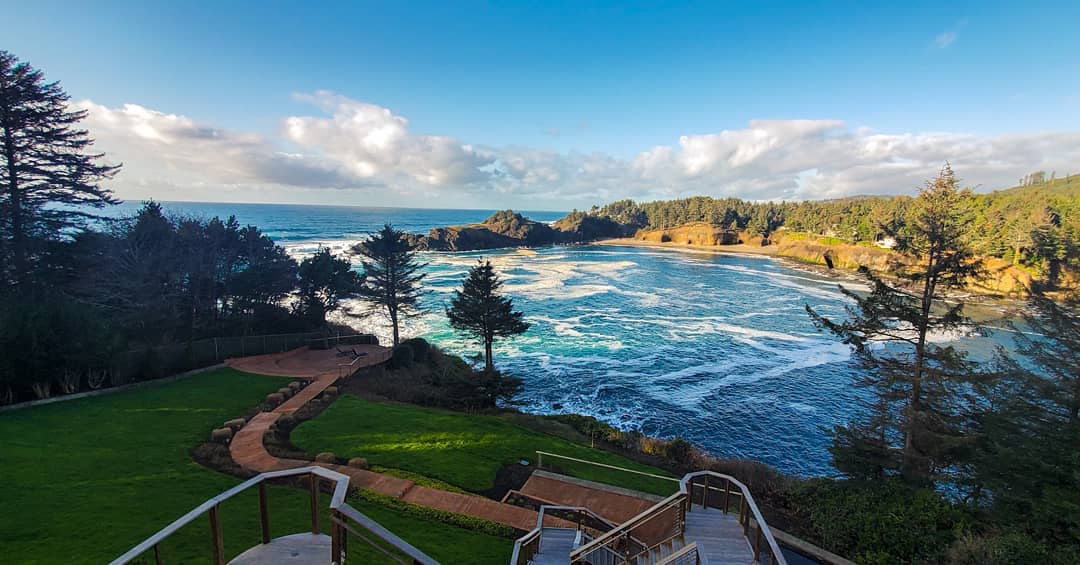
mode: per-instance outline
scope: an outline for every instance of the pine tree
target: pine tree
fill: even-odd
[[[416,261],[416,252],[403,233],[387,223],[381,230],[370,235],[366,240],[355,247],[354,252],[360,254],[365,276],[365,283],[360,290],[360,295],[370,306],[371,310],[384,309],[392,325],[394,346],[400,343],[400,323],[402,318],[417,316],[423,313],[419,303],[423,293],[421,282],[425,276],[421,271],[426,265]]]
[[[1060,302],[1035,294],[1030,300],[1021,325],[1010,323],[1016,347],[1012,352],[1000,347],[997,355],[1000,368],[982,391],[981,405],[987,407],[979,420],[982,445],[973,464],[976,483],[991,494],[991,509],[997,520],[1026,530],[1052,547],[1074,542],[1080,529],[1080,456],[1075,447],[1080,443],[1080,294]]]
[[[855,303],[848,308],[849,320],[837,322],[824,318],[807,305],[807,311],[818,325],[848,342],[867,372],[859,384],[871,390],[873,408],[863,421],[854,422],[834,434],[833,459],[851,466],[855,460],[870,468],[893,460],[904,477],[914,481],[934,480],[936,472],[948,468],[964,445],[961,399],[963,384],[975,370],[963,351],[933,343],[927,338],[933,333],[962,331],[968,324],[962,302],[947,304],[942,295],[980,273],[980,268],[964,239],[971,216],[966,212],[971,192],[961,190],[951,168],[947,164],[936,179],[927,182],[912,205],[905,233],[897,248],[910,257],[912,267],[897,267],[896,276],[911,285],[911,291],[891,284],[861,268],[871,285],[871,292],[864,296],[841,287],[841,291]],[[895,453],[897,457],[885,457],[885,452]]]
[[[0,260],[0,281],[15,288],[27,288],[50,244],[84,224],[89,215],[87,208],[117,203],[109,191],[98,184],[112,177],[120,167],[98,164],[103,155],[88,152],[92,142],[85,130],[77,129],[77,124],[86,117],[86,111],[71,111],[68,106],[69,97],[56,82],[46,83],[42,73],[6,51],[0,51],[0,181]]]
[[[485,261],[470,269],[461,290],[456,291],[446,314],[452,326],[460,331],[469,333],[483,339],[485,351],[485,370],[490,373],[494,371],[492,356],[492,345],[495,338],[517,335],[525,332],[531,325],[523,321],[523,312],[513,310],[512,299],[501,295],[500,290],[503,284],[489,261]]]

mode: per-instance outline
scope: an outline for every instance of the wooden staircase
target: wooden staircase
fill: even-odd
[[[745,485],[730,476],[708,471],[687,474],[682,480],[678,492],[618,526],[603,530],[583,530],[580,523],[577,529],[543,527],[544,506],[537,527],[517,541],[510,565],[723,565],[760,563],[774,565],[786,565],[786,560]]]

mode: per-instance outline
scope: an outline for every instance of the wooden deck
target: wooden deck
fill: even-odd
[[[697,543],[700,551],[706,558],[708,565],[746,564],[756,563],[753,554],[753,550],[746,538],[735,514],[724,514],[721,510],[712,508],[696,508],[687,513],[683,540],[686,544]]]
[[[255,546],[242,553],[228,563],[231,565],[277,565],[330,563],[332,539],[324,534],[300,533],[277,538],[268,543]]]

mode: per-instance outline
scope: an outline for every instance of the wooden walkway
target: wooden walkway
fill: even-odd
[[[709,565],[745,564],[757,563],[753,556],[753,549],[746,538],[735,514],[724,514],[720,509],[696,507],[686,514],[686,523],[683,537],[685,544],[697,542],[700,552],[704,554]]]
[[[272,411],[259,413],[237,432],[230,444],[230,453],[235,462],[244,468],[257,473],[315,465],[321,466],[349,476],[350,486],[369,490],[423,506],[485,519],[526,531],[535,527],[538,515],[536,511],[495,501],[484,497],[450,492],[415,484],[409,480],[342,465],[315,463],[305,460],[278,458],[267,452],[262,438],[274,422],[283,415],[292,413],[339,380],[341,358],[337,358],[334,351],[315,351],[302,348],[290,352],[233,359],[226,361],[227,366],[248,372],[306,379],[310,383]],[[391,349],[378,346],[356,346],[357,350],[368,352],[368,356],[360,361],[352,370],[383,363],[389,359]]]

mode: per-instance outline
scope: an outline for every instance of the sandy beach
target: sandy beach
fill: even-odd
[[[720,253],[728,253],[747,254],[767,256],[775,256],[777,252],[777,245],[763,246],[742,244],[720,245],[697,245],[672,242],[657,242],[628,238],[616,238],[597,241],[595,244],[604,245],[617,245],[652,248],[684,249]]]

